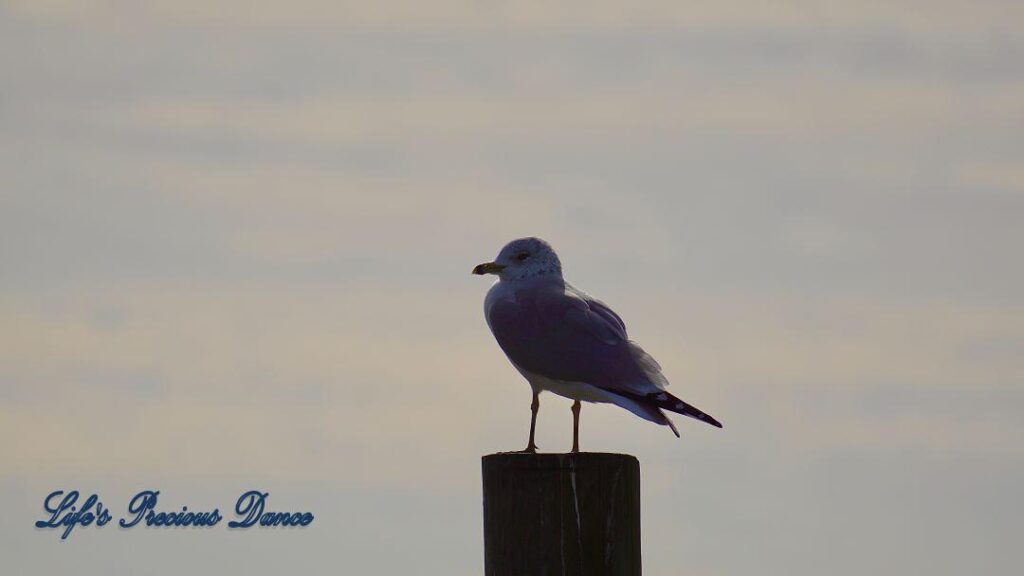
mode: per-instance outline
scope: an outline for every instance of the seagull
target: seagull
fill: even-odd
[[[536,453],[535,432],[540,392],[546,390],[573,400],[573,453],[579,453],[579,420],[581,401],[616,404],[645,419],[669,427],[678,438],[680,432],[662,410],[682,414],[720,428],[721,424],[711,416],[665,391],[668,383],[658,363],[637,344],[628,338],[624,322],[610,307],[564,281],[560,259],[550,244],[539,238],[529,237],[511,241],[503,247],[494,261],[477,265],[471,272],[476,275],[495,274],[498,278],[486,295],[484,309],[486,321],[496,340],[513,365],[532,387],[531,420],[529,438],[525,453]]]

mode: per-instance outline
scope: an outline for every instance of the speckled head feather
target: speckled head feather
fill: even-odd
[[[545,275],[552,275],[562,278],[562,269],[560,261],[556,253],[549,243],[539,238],[533,237],[527,237],[511,241],[503,247],[494,262],[505,267],[497,274],[502,281],[516,280]]]

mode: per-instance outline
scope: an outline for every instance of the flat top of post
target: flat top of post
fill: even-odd
[[[595,467],[640,466],[635,456],[626,454],[595,452],[565,453],[537,453],[503,452],[483,456],[481,462],[485,465],[532,469],[577,469],[583,467]]]

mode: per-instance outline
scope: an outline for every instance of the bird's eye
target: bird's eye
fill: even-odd
[[[518,261],[523,261],[528,258],[529,254],[525,252],[522,252],[517,254],[513,257]]]

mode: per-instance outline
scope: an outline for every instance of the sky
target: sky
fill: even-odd
[[[482,301],[491,280],[468,274],[513,238],[536,234],[554,244],[570,282],[605,301],[625,318],[630,335],[661,363],[675,393],[724,422],[722,431],[678,417],[682,438],[613,406],[586,405],[581,418],[582,449],[636,454],[642,465],[644,570],[651,575],[1021,574],[1024,462],[1024,4],[1003,1],[725,2],[405,3],[174,1],[145,2],[0,1],[0,551],[6,574],[175,574],[188,565],[203,573],[479,574],[483,571],[480,456],[526,445],[530,389],[504,357],[483,322]],[[160,489],[162,509],[229,509],[247,489],[268,490],[270,509],[312,511],[317,520],[302,530],[76,529],[67,540],[33,526],[50,491],[96,492],[118,517],[138,490]],[[542,396],[537,442],[545,452],[571,447],[570,401]]]

